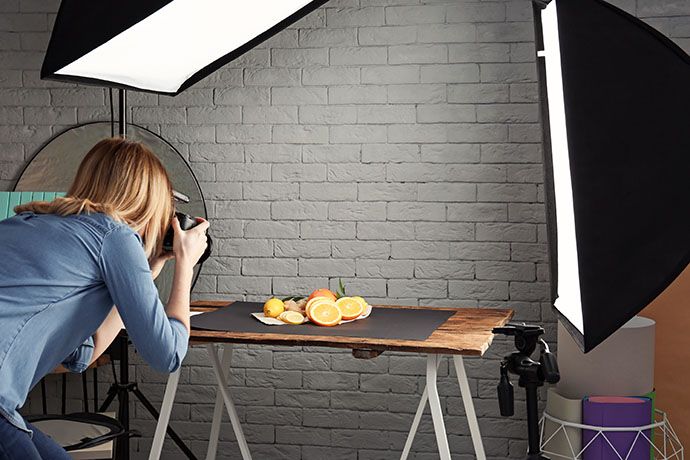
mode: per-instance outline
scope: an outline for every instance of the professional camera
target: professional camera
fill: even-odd
[[[195,218],[186,214],[180,212],[176,212],[175,215],[179,222],[181,229],[185,231],[195,227],[200,223]],[[171,224],[166,233],[163,242],[163,249],[167,251],[173,251],[174,230]],[[208,246],[203,254],[197,262],[197,264],[201,264],[206,261],[211,254],[212,248],[212,240],[208,232],[206,233]]]

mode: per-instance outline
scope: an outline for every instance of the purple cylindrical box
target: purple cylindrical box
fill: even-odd
[[[606,427],[633,427],[649,425],[652,417],[652,399],[637,397],[594,396],[583,399],[583,423],[587,425]],[[609,432],[605,431],[593,440],[597,432],[592,430],[583,430],[582,437],[582,447],[593,441],[583,453],[583,460],[618,460],[622,457],[631,460],[650,460],[650,444],[642,435],[638,435],[637,431]],[[642,432],[650,439],[651,429]],[[611,445],[601,436],[605,436],[610,441]],[[613,451],[612,444],[620,457]]]

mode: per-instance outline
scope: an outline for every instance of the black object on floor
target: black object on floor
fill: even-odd
[[[444,310],[416,309],[374,308],[372,314],[366,319],[343,324],[336,327],[323,327],[308,323],[300,325],[273,326],[265,325],[250,315],[252,313],[262,311],[263,305],[257,302],[249,302],[239,301],[217,310],[196,315],[191,318],[192,328],[206,330],[251,333],[267,333],[372,338],[422,341],[428,338],[433,332],[453,315],[454,311]]]
[[[112,359],[120,359],[120,379],[118,380],[113,368],[114,383],[109,388],[106,398],[98,411],[104,413],[117,396],[119,402],[118,419],[125,431],[129,431],[129,392],[133,393],[149,412],[155,420],[159,420],[159,412],[138,388],[137,383],[129,381],[129,371],[128,352],[129,338],[123,330],[117,338],[117,346],[111,346],[115,352],[111,354]],[[191,460],[198,460],[194,454],[174,430],[168,425],[166,432],[185,455]],[[117,440],[115,458],[117,460],[129,460],[129,437],[124,437]]]
[[[94,447],[110,441],[139,436],[137,432],[126,432],[119,421],[115,419],[101,414],[95,413],[84,412],[82,413],[60,414],[50,414],[38,415],[26,417],[25,419],[42,431],[51,435],[67,452]],[[59,422],[62,426],[69,425],[72,429],[76,428],[77,432],[83,434],[71,434],[66,436],[69,440],[66,445],[63,439],[65,435],[64,432],[60,438],[56,438],[54,434],[42,427],[46,423],[49,427],[51,422]],[[81,437],[86,431],[91,436]],[[101,433],[95,436],[94,431]]]

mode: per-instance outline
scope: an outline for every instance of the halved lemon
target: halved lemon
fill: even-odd
[[[302,324],[304,321],[304,317],[301,313],[294,311],[286,311],[278,316],[278,319],[286,323],[296,325]]]
[[[339,324],[343,318],[339,308],[338,308],[334,302],[329,300],[328,302],[324,302],[313,304],[309,310],[309,317],[311,321],[320,326],[335,326]]]
[[[339,309],[342,315],[342,320],[351,320],[356,318],[360,316],[364,311],[364,307],[360,301],[351,297],[340,297],[335,303]]]

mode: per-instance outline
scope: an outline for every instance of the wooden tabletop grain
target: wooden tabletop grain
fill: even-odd
[[[426,309],[454,311],[453,315],[424,341],[389,339],[288,334],[274,333],[257,333],[192,330],[190,340],[191,344],[210,343],[235,343],[298,346],[315,346],[339,348],[346,348],[354,350],[370,350],[378,352],[389,351],[399,351],[421,353],[458,354],[472,356],[482,356],[493,340],[492,328],[506,324],[513,316],[513,310],[484,308],[454,308],[407,306],[382,306],[373,306],[372,314],[376,315],[376,308]],[[201,301],[192,302],[192,309],[196,311],[207,311],[230,305],[231,301]]]

